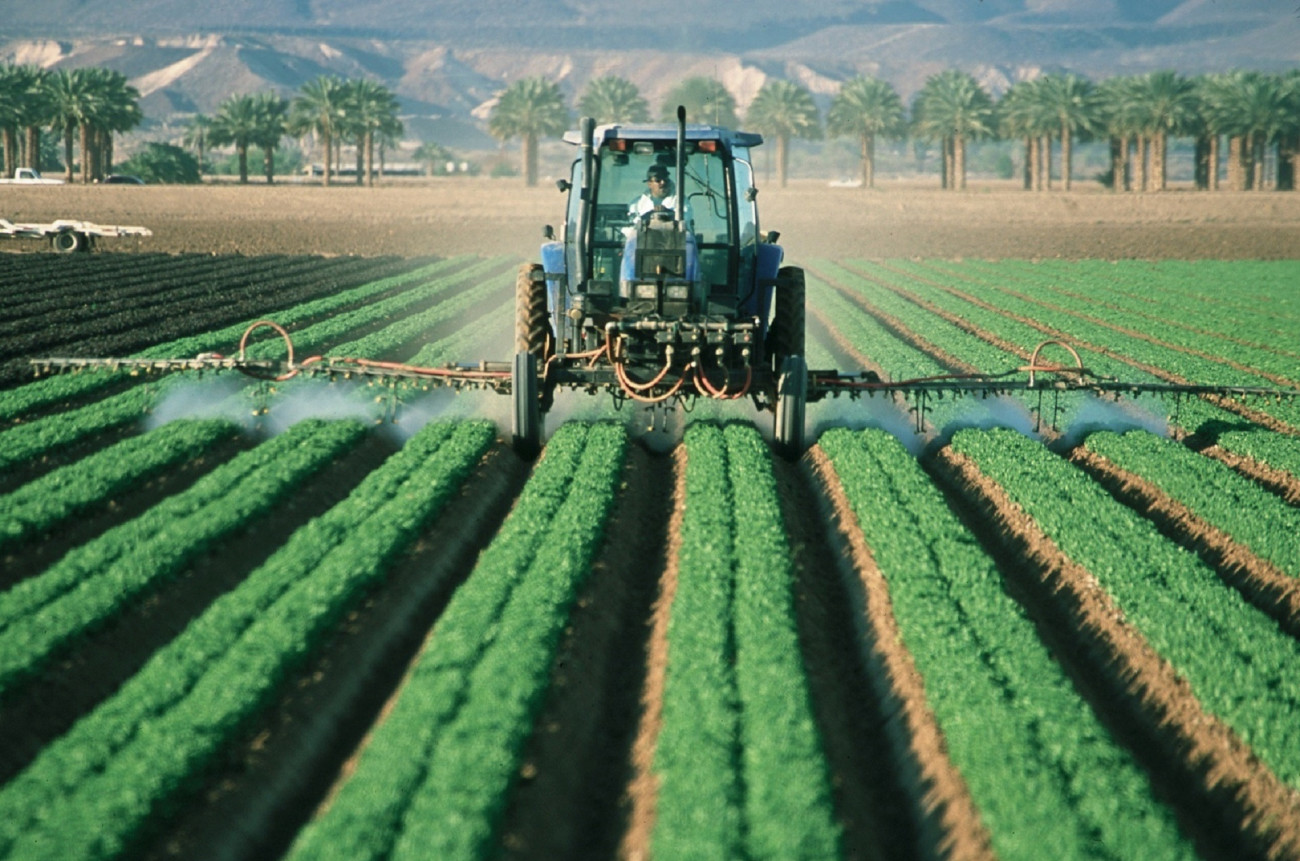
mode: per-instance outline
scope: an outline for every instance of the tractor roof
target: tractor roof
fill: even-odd
[[[634,125],[609,124],[595,127],[593,145],[598,151],[607,141],[618,140],[665,141],[676,141],[677,129],[676,124],[656,124]],[[685,126],[685,140],[690,141],[719,141],[729,150],[735,147],[753,147],[762,143],[762,135],[753,132],[737,131],[711,125],[689,124]],[[575,129],[564,134],[564,142],[576,145],[581,145],[581,133]]]

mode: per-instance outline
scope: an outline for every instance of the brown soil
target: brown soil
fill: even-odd
[[[1184,827],[1195,837],[1201,850],[1211,857],[1295,858],[1300,849],[1300,795],[1272,774],[1229,727],[1203,709],[1185,680],[1125,621],[1123,615],[1091,573],[1067,557],[1036,524],[1013,503],[1002,488],[983,475],[971,460],[945,447],[929,461],[935,474],[969,502],[989,533],[1016,564],[1003,566],[1053,649],[1102,717],[1145,765],[1159,793],[1176,800]]]
[[[886,183],[876,190],[831,188],[817,181],[795,181],[788,188],[763,187],[760,199],[764,228],[780,230],[792,258],[827,257],[1215,258],[1228,259],[1295,257],[1300,218],[1300,194],[1263,192],[1112,194],[1097,190],[1033,194],[1004,183],[973,184],[967,192],[944,192],[926,183]],[[518,179],[445,178],[361,188],[344,184],[326,188],[300,183],[196,186],[104,186],[8,187],[3,215],[13,221],[46,221],[67,218],[150,227],[153,237],[102,241],[101,249],[258,254],[285,253],[437,255],[502,253],[534,259],[544,224],[561,225],[565,200],[552,185],[526,189]],[[10,242],[11,249],[46,249],[44,243]]]

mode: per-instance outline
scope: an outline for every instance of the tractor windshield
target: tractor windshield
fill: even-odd
[[[619,142],[624,149],[602,148],[599,156],[598,179],[593,209],[592,260],[591,278],[602,281],[617,279],[629,231],[633,228],[638,205],[651,207],[655,201],[649,195],[651,188],[646,181],[648,174],[665,172],[669,181],[665,189],[674,202],[678,195],[672,186],[676,178],[675,143],[670,141]],[[725,159],[719,151],[706,152],[694,142],[687,142],[688,157],[684,166],[685,214],[688,228],[696,234],[701,278],[707,283],[723,285],[728,283],[733,224],[730,203],[732,196]]]

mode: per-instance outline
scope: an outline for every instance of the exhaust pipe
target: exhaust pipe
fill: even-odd
[[[577,263],[575,273],[575,288],[582,293],[586,293],[589,275],[588,268],[588,244],[589,226],[591,222],[592,192],[592,179],[595,119],[591,117],[583,117],[580,121],[582,172],[582,184],[579,191],[580,197],[577,226],[577,235],[575,243]]]
[[[684,232],[686,228],[684,216],[685,203],[684,196],[684,175],[686,110],[684,106],[679,105],[676,112],[677,120],[676,147],[675,182],[674,191],[676,202],[674,209],[675,222],[679,230]]]

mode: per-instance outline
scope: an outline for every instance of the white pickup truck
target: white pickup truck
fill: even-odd
[[[0,183],[7,184],[46,185],[64,185],[63,179],[45,178],[35,168],[16,168],[13,178],[0,178]]]
[[[72,220],[58,220],[48,223],[14,223],[0,216],[0,239],[48,239],[56,253],[70,253],[90,250],[97,239],[102,237],[151,236],[152,232],[148,228],[135,226],[100,225],[91,222]]]

